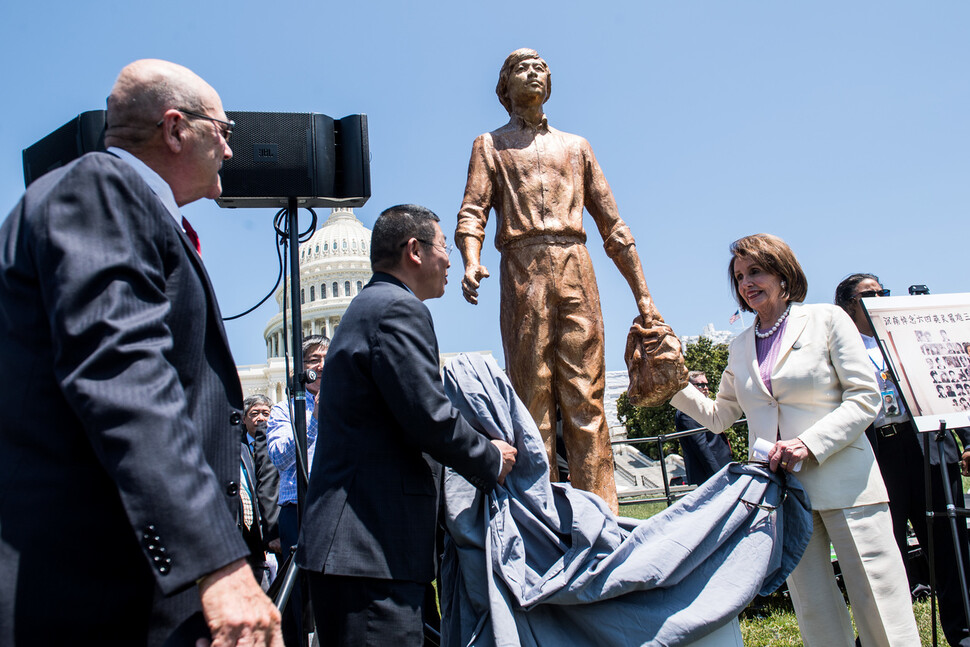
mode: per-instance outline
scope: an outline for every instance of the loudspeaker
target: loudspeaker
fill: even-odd
[[[95,110],[82,113],[29,147],[23,150],[23,163],[25,186],[29,186],[34,180],[50,171],[62,166],[88,152],[105,150],[104,143],[105,117],[107,111]]]
[[[352,115],[336,120],[319,113],[230,112],[226,114],[236,122],[231,143],[234,155],[222,167],[223,192],[217,203],[222,207],[286,207],[290,198],[296,198],[300,207],[362,207],[371,195],[369,145],[366,114]],[[23,151],[25,185],[51,170],[62,166],[88,152],[104,150],[105,110],[84,112]]]
[[[360,207],[370,198],[370,158],[366,114],[352,115],[336,120],[319,113],[230,112],[226,115],[235,122],[231,144],[234,156],[224,163],[222,171],[223,192],[217,203],[223,207],[286,207],[290,198],[296,198],[299,207]]]

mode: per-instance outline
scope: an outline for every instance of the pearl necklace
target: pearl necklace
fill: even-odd
[[[758,328],[760,327],[760,318],[755,320],[755,334],[758,339],[766,339],[772,336],[778,329],[790,313],[791,305],[789,302],[788,306],[775,323],[767,332],[759,332]]]

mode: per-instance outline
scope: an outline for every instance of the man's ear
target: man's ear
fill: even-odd
[[[417,239],[412,237],[407,242],[402,254],[402,262],[412,266],[419,266],[422,264],[421,245]]]
[[[166,146],[174,153],[181,152],[184,143],[185,129],[188,123],[179,111],[170,108],[164,115],[161,126],[163,139]]]

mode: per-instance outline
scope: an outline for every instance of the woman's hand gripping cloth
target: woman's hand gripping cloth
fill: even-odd
[[[542,439],[527,410],[494,360],[478,355],[458,355],[444,368],[445,389],[459,412],[485,435],[514,444],[518,451],[516,464],[503,485],[485,495],[450,469],[445,471],[445,524],[447,531],[441,577],[442,644],[451,646],[680,645],[693,642],[731,620],[759,593],[766,594],[777,588],[797,564],[812,533],[809,499],[795,478],[788,476],[787,483],[765,469],[732,463],[667,510],[645,521],[614,516],[599,497],[550,480]]]

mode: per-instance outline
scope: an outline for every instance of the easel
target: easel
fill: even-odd
[[[963,554],[967,547],[961,545],[957,522],[958,517],[965,525],[970,512],[967,508],[957,508],[954,503],[944,445],[948,431],[946,417],[954,414],[939,412],[939,428],[927,428],[927,417],[935,417],[937,412],[924,413],[915,401],[911,401],[906,394],[911,391],[916,398],[911,378],[915,381],[919,371],[912,371],[904,375],[907,389],[901,388],[900,374],[894,360],[899,350],[889,328],[875,325],[879,316],[885,316],[898,310],[901,315],[919,311],[910,301],[911,297],[863,298],[860,302],[874,332],[887,369],[898,394],[912,418],[913,426],[922,437],[923,464],[925,499],[925,513],[927,521],[927,546],[922,547],[928,555],[932,626],[932,645],[938,645],[937,605],[936,597],[937,585],[934,540],[934,521],[942,517],[948,517],[966,626],[970,628],[970,599],[967,588],[967,573],[964,567]],[[943,481],[944,512],[935,512],[933,506],[932,473],[930,451],[930,434],[934,434],[940,463],[940,477]],[[967,295],[936,295],[935,297],[918,296],[922,305],[939,307],[965,303]],[[891,352],[887,343],[886,334],[894,346]],[[924,291],[920,295],[929,295],[924,286],[920,286]]]
[[[953,502],[953,495],[948,473],[949,469],[945,461],[944,445],[947,429],[945,420],[941,420],[939,429],[931,431],[921,431],[924,457],[925,508],[926,506],[929,569],[931,596],[932,636],[934,647],[938,644],[938,638],[936,604],[936,579],[934,547],[934,521],[940,517],[947,517],[949,523],[962,599],[965,619],[970,628],[970,599],[967,588],[967,575],[964,568],[963,553],[958,531],[957,518],[961,518],[966,526],[966,520],[970,515],[970,509],[956,507]],[[946,510],[941,513],[933,510],[931,480],[930,445],[930,434],[935,434],[940,465],[940,475],[943,482],[943,491]]]

